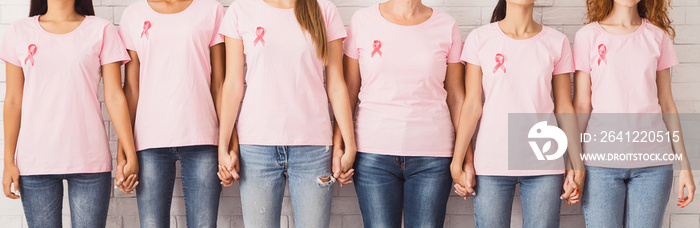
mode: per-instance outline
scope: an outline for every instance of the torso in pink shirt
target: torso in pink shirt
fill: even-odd
[[[237,0],[230,5],[219,32],[224,36],[243,40],[247,69],[245,81],[247,86],[237,125],[240,144],[267,145],[332,145],[332,128],[330,120],[328,100],[324,84],[324,67],[316,52],[316,47],[306,32],[302,30],[294,14],[294,9],[282,9],[273,7],[261,0]],[[328,42],[346,37],[345,29],[335,6],[327,0],[318,0],[325,22]]]
[[[135,142],[137,150],[155,148],[200,145],[218,145],[218,121],[210,89],[211,77],[210,47],[223,42],[223,38],[216,32],[225,10],[216,0],[195,0],[183,11],[172,14],[162,14],[153,10],[145,0],[139,0],[124,10],[121,21],[119,31],[127,48],[137,52],[140,61],[139,84],[139,96],[134,131]]]
[[[426,21],[416,26],[403,26],[391,23],[382,17],[377,4],[356,12],[351,21],[344,47],[344,52],[349,58],[359,59],[362,83],[360,91],[356,122],[356,134],[358,151],[399,156],[428,156],[447,157],[452,156],[454,143],[454,129],[446,101],[447,93],[444,87],[447,63],[458,63],[462,47],[462,39],[455,20],[448,15],[433,9],[433,15]]]
[[[552,90],[552,77],[557,74],[570,73],[574,71],[573,61],[569,42],[565,35],[554,29],[544,26],[541,32],[531,38],[523,40],[516,40],[509,37],[502,32],[497,23],[492,23],[476,29],[470,33],[465,42],[461,60],[471,64],[481,66],[483,74],[482,79],[482,85],[485,98],[482,115],[475,146],[474,164],[477,175],[519,176],[536,175],[559,174],[564,173],[564,166],[557,170],[508,170],[508,113],[554,113],[554,104],[551,96]]]
[[[18,20],[7,29],[0,45],[0,58],[10,64],[22,67],[24,74],[24,82],[20,131],[16,149],[17,153],[16,162],[21,175],[32,175],[110,172],[112,160],[98,96],[102,65],[111,63],[128,61],[129,57],[117,32],[111,22],[94,16],[87,16],[76,29],[66,34],[53,34],[46,31],[40,26],[38,16]]]
[[[592,114],[587,126],[586,131],[593,134],[598,134],[602,131],[616,130],[611,128],[616,127],[622,130],[661,131],[667,131],[660,114],[654,115],[650,113],[661,113],[656,82],[656,72],[678,64],[672,41],[664,31],[644,18],[641,25],[636,32],[625,35],[616,35],[608,33],[596,22],[590,23],[579,30],[576,35],[574,49],[576,70],[590,74],[591,82],[591,96]],[[615,145],[614,150],[641,153],[672,153],[670,141],[666,143],[628,143]],[[627,162],[607,163],[591,161],[585,161],[586,165],[626,168],[671,164],[673,161],[649,162]],[[583,143],[584,153],[598,153],[614,149],[602,143]],[[647,113],[640,115],[633,115],[636,113]]]

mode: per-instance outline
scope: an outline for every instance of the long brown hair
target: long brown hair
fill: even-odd
[[[506,0],[499,0],[492,14],[490,22],[493,23],[493,22],[497,22],[504,19],[506,15],[506,7],[507,3]]]
[[[296,0],[294,10],[296,18],[302,29],[308,32],[316,46],[318,56],[325,64],[327,61],[328,53],[326,27],[324,18],[317,0]]]
[[[652,23],[665,31],[671,38],[675,38],[675,30],[670,24],[672,22],[668,15],[668,9],[671,8],[670,0],[641,0],[637,5],[637,10],[640,17],[648,19]],[[587,23],[596,22],[601,21],[611,13],[613,6],[613,0],[586,0],[587,10]]]
[[[76,12],[81,15],[86,16],[94,16],[95,14],[92,2],[92,0],[75,0],[74,7]],[[30,4],[30,8],[29,15],[30,17],[38,15],[45,15],[48,9],[47,0],[31,0]]]

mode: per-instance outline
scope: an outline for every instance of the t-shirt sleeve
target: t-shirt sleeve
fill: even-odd
[[[129,26],[131,26],[130,22],[131,18],[130,14],[128,10],[125,10],[122,16],[119,24],[119,28],[118,32],[121,39],[126,48],[126,49],[135,51],[135,46],[131,36],[132,36],[132,32],[131,34]]]
[[[335,5],[329,2],[326,7],[326,13],[324,14],[326,27],[326,30],[328,42],[347,37],[347,33],[346,33],[344,25],[342,21],[338,10]]]
[[[478,43],[478,31],[472,31],[467,37],[464,43],[462,52],[460,60],[464,62],[479,66],[481,65],[478,58],[477,51],[479,46]]]
[[[354,27],[357,26],[357,18],[353,16],[353,17],[348,27],[347,36],[348,37],[344,40],[343,47],[343,51],[345,55],[351,58],[355,59],[359,59],[359,50],[356,43],[357,35],[357,28]]]
[[[661,43],[660,48],[660,55],[657,62],[657,71],[660,71],[666,69],[679,63],[677,59],[675,51],[673,47],[673,42],[669,35],[664,33]]]
[[[236,39],[242,39],[241,35],[239,31],[238,22],[238,16],[236,11],[236,7],[232,4],[226,11],[222,21],[219,28],[218,33],[224,36]]]
[[[219,33],[219,29],[221,25],[222,20],[224,20],[225,11],[222,5],[217,3],[217,6],[215,20],[215,25],[213,30],[212,39],[209,45],[210,47],[218,44],[224,42],[224,40],[223,36]]]
[[[561,74],[570,73],[575,70],[572,52],[570,44],[568,38],[564,37],[562,44],[560,56],[557,60],[554,65],[553,75],[557,75]]]
[[[452,30],[452,43],[449,50],[447,57],[447,62],[450,63],[461,63],[460,59],[462,50],[464,46],[462,40],[462,38],[461,33],[457,24],[458,23],[454,23]]]
[[[582,71],[582,72],[590,74],[591,70],[590,57],[590,42],[587,38],[585,31],[579,30],[576,34],[572,52],[573,54],[575,70]]]
[[[16,34],[14,28],[14,24],[13,26],[8,27],[4,35],[0,41],[0,59],[8,63],[21,67],[21,63],[19,59],[16,47],[17,43],[16,44],[15,39]]]
[[[131,60],[126,49],[115,27],[111,24],[107,24],[104,29],[103,36],[102,45],[99,57],[100,59],[100,64],[103,65],[115,62],[121,62],[121,64],[124,64]]]

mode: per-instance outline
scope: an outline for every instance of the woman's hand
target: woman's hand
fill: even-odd
[[[476,185],[475,171],[473,166],[473,162],[469,161],[465,161],[464,164],[452,164],[451,169],[452,177],[455,183],[455,192],[466,200],[469,195],[475,196],[476,194],[474,188]]]
[[[688,205],[693,201],[696,187],[694,181],[694,179],[691,170],[681,170],[679,176],[678,181],[679,183],[678,202],[677,206],[683,208]],[[688,194],[686,197],[683,190],[687,190]]]
[[[563,200],[565,200],[568,205],[572,205],[580,202],[581,197],[582,198],[583,190],[585,179],[585,170],[567,170],[563,186],[564,193],[559,197]]]
[[[15,164],[11,163],[6,163],[4,167],[3,180],[2,185],[3,183],[3,188],[5,196],[11,199],[20,199],[19,188],[19,171]],[[14,192],[11,188],[12,184],[14,184]]]
[[[123,193],[127,194],[131,194],[136,187],[139,183],[138,180],[138,176],[139,168],[138,161],[134,161],[118,156],[117,162],[115,182],[115,188],[119,188]]]
[[[352,183],[352,177],[354,174],[354,169],[352,168],[354,163],[356,153],[356,149],[346,147],[343,151],[339,146],[334,146],[333,153],[332,165],[333,175],[342,188],[343,185]]]
[[[240,177],[238,173],[240,171],[239,160],[238,152],[234,150],[223,150],[223,152],[220,148],[219,155],[219,170],[217,173],[221,181],[221,184],[225,187],[231,186],[235,181],[240,180]]]

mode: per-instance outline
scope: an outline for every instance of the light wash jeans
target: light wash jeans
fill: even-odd
[[[559,228],[560,208],[563,181],[564,175],[519,176],[489,176],[477,175],[476,191],[477,195],[474,198],[475,222],[477,228],[510,228],[511,214],[516,185],[520,182],[520,194],[524,228]]]
[[[663,217],[669,199],[673,181],[673,165],[663,165],[650,167],[628,169],[587,166],[586,179],[582,201],[583,211],[587,227],[603,228],[636,227],[662,227]]]
[[[181,165],[182,184],[185,201],[187,227],[195,227],[199,228],[216,227],[220,193],[222,188],[217,174],[218,170],[218,147],[213,145],[202,145],[198,146],[191,146],[149,149],[139,151],[137,155],[140,167],[139,172],[139,184],[136,189],[138,208],[141,228],[150,228],[154,227],[163,228],[170,227],[170,215],[173,191],[176,174],[176,161],[180,159]]]
[[[60,228],[62,225],[62,210],[64,190],[63,185],[63,180],[66,180],[68,184],[68,194],[71,216],[71,223],[73,228],[94,228],[105,227],[107,218],[111,189],[111,172],[105,172],[101,173],[64,174],[54,175],[32,175],[20,176],[20,187],[21,199],[27,221],[28,228]]]
[[[403,220],[405,228],[441,228],[444,224],[447,202],[452,186],[452,181],[450,170],[451,157],[392,156],[367,153],[358,153],[355,162],[355,167],[354,183],[357,194],[365,228],[400,228]]]
[[[331,146],[278,146],[240,145],[240,187],[244,225],[246,227],[270,228],[275,227],[280,227],[281,212],[286,182],[289,181],[289,188],[293,209],[295,227],[305,227],[314,228],[329,227],[333,184],[336,180],[331,177]]]

